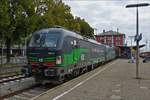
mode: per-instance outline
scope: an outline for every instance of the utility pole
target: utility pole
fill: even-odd
[[[131,4],[126,6],[126,8],[131,8],[136,7],[136,79],[137,79],[141,78],[139,76],[139,38],[138,40],[139,36],[139,18],[138,7],[150,6],[149,5],[148,3],[140,3],[138,4]]]

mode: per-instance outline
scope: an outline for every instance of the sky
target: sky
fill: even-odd
[[[63,2],[71,7],[71,11],[74,16],[78,16],[85,19],[90,25],[91,26],[96,29],[95,32],[97,34],[102,33],[103,30],[108,31],[110,30],[117,31],[117,28],[119,28],[119,32],[122,33],[124,33],[126,36],[126,41],[130,46],[131,42],[131,39],[130,41],[129,36],[134,36],[136,33],[136,8],[125,8],[125,6],[129,4],[142,3],[149,3],[150,5],[150,0],[63,0]],[[140,43],[141,44],[146,43],[146,39],[148,41],[147,43],[149,44],[147,48],[150,48],[150,6],[146,6],[148,7],[140,7],[139,10],[139,33],[141,33],[143,34],[143,38]],[[134,42],[134,39],[133,40]]]

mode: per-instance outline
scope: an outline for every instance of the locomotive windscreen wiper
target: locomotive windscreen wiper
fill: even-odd
[[[45,35],[41,34],[43,35],[39,34],[35,34],[32,39],[32,41],[30,45],[37,47],[42,47],[43,43],[44,45],[45,39]]]
[[[40,39],[40,45],[39,43],[40,47],[42,47],[44,46],[46,36],[44,35],[42,35]]]

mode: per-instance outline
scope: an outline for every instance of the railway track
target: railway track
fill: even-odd
[[[19,87],[20,87],[22,88],[16,91],[12,92],[11,92],[7,94],[2,96],[0,99],[1,100],[1,99],[4,100],[28,100],[37,96],[43,93],[44,92],[48,91],[48,90],[58,86],[60,85],[49,84],[41,85],[35,83],[37,82],[33,82],[31,83],[33,84],[30,84],[30,87],[29,85],[25,87],[24,88],[21,86],[24,86],[26,83],[29,84],[31,80],[28,82],[27,81],[23,83],[24,85],[22,85],[21,84],[19,81],[18,86]],[[73,79],[67,79],[64,83],[69,81]],[[16,79],[15,81],[17,81]],[[15,87],[14,85],[13,87]]]
[[[27,86],[25,87],[27,88],[18,89],[20,90],[15,91],[3,96],[2,97],[3,100],[28,100],[37,96],[41,94],[46,91],[48,91],[48,90],[53,88],[59,85],[48,84],[44,85],[40,85],[36,84],[36,81],[33,85]],[[69,81],[73,79],[66,79],[64,83]],[[21,85],[20,81],[18,85],[18,86]],[[31,82],[27,82],[25,83],[29,83]],[[25,84],[24,82],[23,84]]]
[[[35,84],[35,85],[29,88],[23,89],[19,91],[12,93],[6,96],[4,96],[6,97],[2,99],[5,100],[30,100],[31,98],[31,100],[36,97],[49,90],[53,88],[57,88],[57,86],[58,86],[58,89],[62,84],[61,85],[55,85],[51,84],[41,85]],[[73,79],[66,79],[67,80],[63,83],[70,81],[73,81]]]
[[[18,91],[20,91],[26,89],[27,89],[36,85],[36,83],[33,77],[25,77],[21,75],[20,76],[16,76],[9,78],[11,77],[1,80],[0,86],[0,100],[1,100],[1,98],[4,98]]]
[[[29,100],[37,96],[38,96],[44,92],[48,91],[48,90],[56,87],[60,85],[58,84],[59,85],[50,84],[40,85],[35,83],[35,84],[29,87],[29,86],[23,89],[21,89],[17,91],[10,93],[2,97],[3,100]],[[73,79],[67,79],[64,83],[69,81]]]
[[[44,92],[54,87],[55,87],[55,85],[49,84],[47,85],[35,85],[27,89],[25,89],[12,93],[8,95],[1,99],[6,100],[28,100],[39,95]]]
[[[23,75],[12,75],[14,76],[2,77],[0,80],[0,84],[6,82],[13,81],[18,79],[25,78],[25,76]]]

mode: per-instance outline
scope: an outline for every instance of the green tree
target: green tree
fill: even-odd
[[[9,26],[11,22],[10,21],[10,16],[8,14],[9,8],[8,4],[9,5],[7,1],[5,0],[1,0],[0,3],[0,31],[1,37],[0,38],[3,39],[6,37],[9,37],[9,34],[7,34],[9,30],[8,29]],[[7,41],[8,41],[8,40],[7,39]]]
[[[39,27],[40,27],[41,24],[36,24],[40,22],[40,18],[39,17],[35,12],[34,7],[35,9],[35,6],[33,2],[33,0],[1,0],[0,3],[0,8],[1,6],[0,13],[0,20],[3,20],[0,23],[0,33],[4,36],[7,49],[7,62],[11,61],[10,60],[10,48],[13,42],[14,43],[22,41],[21,39],[26,37],[26,36],[30,34],[27,34],[33,31]]]
[[[74,17],[71,13],[71,8],[67,5],[62,2],[62,0],[1,0],[0,3],[0,32],[1,38],[3,34],[3,36],[5,39],[5,41],[7,49],[7,60],[9,63],[10,53],[10,48],[12,44],[22,43],[23,44],[25,39],[30,36],[31,36],[34,31],[42,28],[46,28],[51,27],[55,25],[59,25],[73,31],[80,32],[80,34],[88,37],[92,37],[94,32],[93,28],[83,19],[82,19],[79,17]]]
[[[0,3],[0,32],[1,36],[3,35],[1,34],[5,35],[4,34],[8,32],[6,31],[8,26],[9,26],[10,22],[8,12],[7,14],[8,10],[8,2],[5,0],[1,0]],[[1,39],[2,37],[0,37]]]
[[[75,19],[80,25],[80,31],[81,35],[91,38],[93,38],[94,33],[94,29],[83,19],[79,18],[81,17],[76,17]]]

